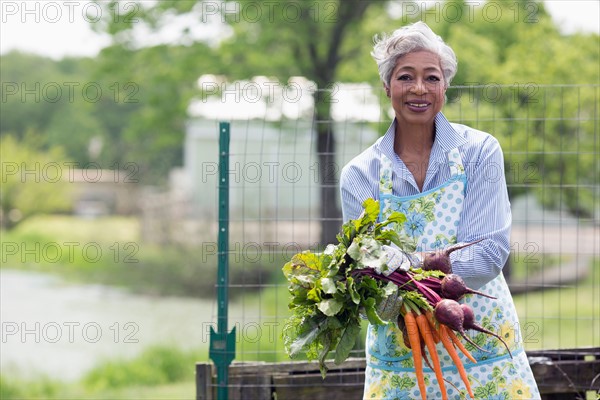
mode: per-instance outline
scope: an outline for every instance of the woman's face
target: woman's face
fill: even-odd
[[[435,117],[444,104],[446,86],[438,56],[428,51],[416,51],[405,55],[397,60],[396,65],[391,76],[389,91],[389,96],[399,125],[425,125],[432,124]]]

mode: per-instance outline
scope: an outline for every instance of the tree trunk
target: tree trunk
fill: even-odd
[[[317,151],[319,175],[320,199],[320,212],[321,228],[320,241],[321,245],[336,242],[336,234],[340,232],[342,219],[337,200],[339,177],[339,172],[342,166],[337,165],[335,157],[335,135],[333,122],[331,116],[332,94],[330,88],[334,87],[337,67],[342,58],[347,57],[341,54],[341,48],[344,35],[351,24],[361,20],[370,2],[362,0],[340,2],[337,18],[327,39],[312,35],[308,36],[307,49],[312,69],[308,75],[317,83],[317,90],[314,95],[315,104],[314,123],[317,134]],[[326,41],[325,51],[319,52],[319,44],[324,40]]]
[[[331,91],[328,89],[319,89],[315,94],[315,103],[314,124],[317,135],[317,148],[319,185],[320,193],[320,219],[321,223],[320,244],[324,245],[335,242],[337,233],[340,232],[342,220],[340,210],[337,202],[339,187],[339,172],[342,166],[337,165],[335,157],[336,152],[334,128],[330,113],[331,103]]]

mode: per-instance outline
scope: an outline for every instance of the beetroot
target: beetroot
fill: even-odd
[[[464,244],[451,246],[445,249],[442,249],[431,252],[429,252],[424,255],[423,264],[422,268],[425,270],[438,270],[444,273],[448,274],[452,272],[452,269],[450,259],[450,254],[455,251],[464,248],[473,244],[477,243],[484,239],[479,239],[479,240]]]
[[[450,299],[443,299],[435,306],[434,315],[438,322],[446,325],[454,331],[458,332],[465,340],[481,351],[487,352],[489,351],[483,349],[470,339],[464,332],[464,321],[465,319],[464,312],[460,304],[454,300]]]
[[[459,331],[460,332],[463,328],[464,318],[463,311],[460,306],[460,304],[453,300],[449,299],[443,299],[437,303],[434,310],[434,314],[437,321],[446,325],[455,331]]]
[[[445,298],[454,300],[458,300],[467,294],[475,294],[483,296],[489,298],[494,299],[496,298],[491,296],[475,290],[471,289],[467,287],[464,281],[459,275],[450,273],[445,275],[441,282],[441,295]]]
[[[494,336],[503,343],[512,359],[512,355],[508,346],[504,340],[498,335],[484,328],[477,324],[476,325],[475,319],[474,312],[472,308],[466,304],[459,304],[463,312],[463,325],[464,329],[471,329]]]

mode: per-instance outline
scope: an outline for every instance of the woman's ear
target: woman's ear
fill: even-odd
[[[383,87],[384,85],[384,89],[386,93],[386,95],[388,98],[392,95],[390,95],[390,91],[389,87],[387,87],[384,83]]]

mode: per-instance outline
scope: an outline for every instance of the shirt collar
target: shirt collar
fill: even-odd
[[[446,153],[451,150],[467,143],[467,139],[453,128],[453,127],[443,114],[440,111],[435,118],[436,136],[435,134],[434,147],[438,144],[445,154]]]
[[[441,111],[435,116],[435,126],[436,132],[430,158],[441,163],[445,163],[446,156],[449,151],[462,145],[467,143],[467,139],[453,128]],[[397,122],[395,118],[382,138],[379,147],[381,152],[385,154],[391,160],[396,160],[399,158],[394,150],[395,129]]]

